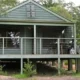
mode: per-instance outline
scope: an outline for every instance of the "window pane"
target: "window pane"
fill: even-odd
[[[31,17],[31,13],[29,12],[27,12],[27,17]]]
[[[31,15],[33,17],[35,17],[35,12],[32,12]]]
[[[27,7],[27,17],[35,17],[35,6],[33,5],[26,5]]]

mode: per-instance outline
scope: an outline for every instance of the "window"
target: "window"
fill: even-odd
[[[35,17],[35,6],[33,5],[28,5],[26,6],[27,8],[27,17],[31,18],[32,16],[32,18]]]

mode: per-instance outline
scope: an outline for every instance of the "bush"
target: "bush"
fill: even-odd
[[[24,63],[24,70],[23,68],[24,74],[26,74],[27,77],[31,77],[32,75],[36,74],[36,69],[33,69],[34,65],[28,60],[27,59],[27,63]]]
[[[65,65],[68,65],[68,61],[66,60],[64,61]],[[73,58],[72,60],[72,64],[75,64],[75,60]]]
[[[3,71],[3,66],[1,64],[0,66],[0,75],[8,75],[6,74],[8,73]]]
[[[4,74],[3,73],[3,66],[0,65],[0,75]]]
[[[59,74],[64,75],[68,72],[64,69],[62,68],[61,68],[60,71],[61,73]]]
[[[20,79],[27,78],[25,74],[17,74],[13,75],[13,77]]]
[[[68,61],[66,59],[64,62],[65,65],[68,65]]]

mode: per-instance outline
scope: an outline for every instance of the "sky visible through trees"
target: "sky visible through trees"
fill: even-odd
[[[80,0],[63,0],[68,3],[68,2],[72,2],[75,3],[76,6],[80,5]],[[19,0],[21,2],[26,0]],[[37,1],[39,0],[35,0]]]

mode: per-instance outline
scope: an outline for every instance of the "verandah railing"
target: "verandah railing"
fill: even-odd
[[[36,54],[34,53],[39,54],[79,54],[80,52],[80,48],[79,47],[80,43],[80,39],[78,37],[77,39],[71,38],[43,38],[37,37],[39,38],[27,37],[1,37],[0,40],[0,54],[4,54],[2,55],[7,54]],[[34,49],[34,45],[35,45],[37,45],[35,47]],[[36,41],[36,44],[35,43],[35,42]],[[34,39],[35,39],[37,40],[35,40]]]

